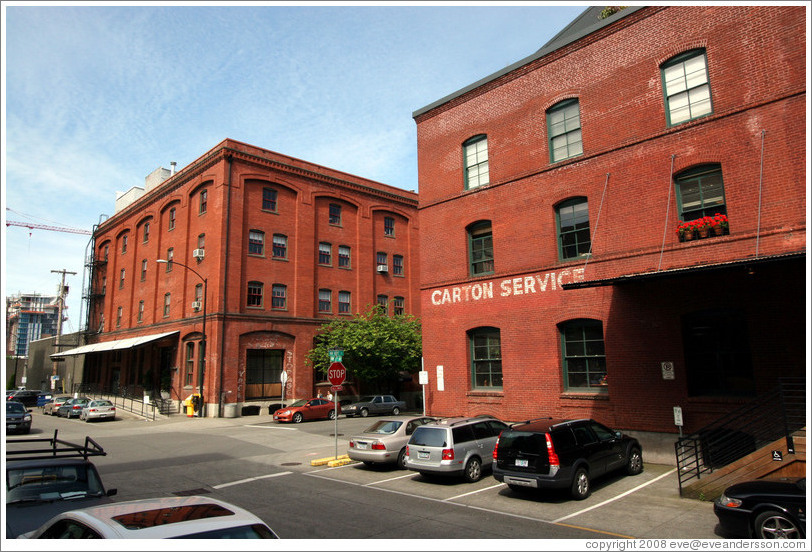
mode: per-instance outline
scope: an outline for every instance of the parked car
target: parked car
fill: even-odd
[[[189,496],[185,497],[167,497],[119,502],[64,512],[54,517],[37,530],[25,534],[17,538],[38,539],[86,539],[90,538],[121,539],[190,539],[278,539],[277,534],[257,516],[246,510],[229,503],[209,497]]]
[[[112,501],[110,497],[116,494],[116,489],[106,490],[96,468],[89,458],[107,454],[90,436],[86,438],[83,445],[57,439],[56,431],[53,438],[38,438],[6,439],[6,497],[5,520],[8,538],[14,538],[26,532],[35,530],[54,516],[61,512]]]
[[[21,403],[27,406],[37,406],[37,402],[42,392],[37,390],[17,389],[9,396],[7,396],[7,400],[13,400]]]
[[[275,411],[273,415],[274,420],[280,422],[287,422],[300,423],[305,420],[326,419],[334,419],[336,414],[336,403],[320,398],[314,398],[312,399],[300,399],[289,405]],[[342,410],[340,404],[337,407],[338,415]]]
[[[728,487],[714,503],[714,511],[723,532],[736,536],[747,538],[774,539],[805,539],[806,515],[806,477],[802,478],[786,478],[779,480],[759,480],[740,483]]]
[[[69,395],[62,395],[53,397],[50,401],[46,403],[43,407],[42,413],[53,416],[57,415],[57,411],[59,407],[63,405],[65,401],[69,400],[72,397]]]
[[[406,405],[405,401],[398,401],[393,395],[375,395],[362,397],[357,401],[349,404],[342,409],[343,413],[348,417],[352,417],[356,415],[363,417],[373,414],[383,414],[395,416],[399,415],[401,411],[405,409]]]
[[[637,475],[643,471],[642,447],[637,440],[618,431],[614,431],[592,419],[567,420],[546,418],[512,426],[501,434],[494,449],[493,475],[498,481],[506,483],[513,490],[569,488],[573,498],[580,500],[587,498],[591,492],[590,480],[624,468],[629,475]]]
[[[83,409],[90,399],[85,397],[73,398],[66,401],[57,410],[57,416],[71,418],[80,416]]]
[[[7,433],[29,433],[32,425],[32,410],[28,408],[22,403],[14,401],[6,401],[6,429]]]
[[[506,423],[491,417],[475,417],[471,418],[451,418],[423,425],[415,429],[406,449],[405,468],[416,471],[424,475],[462,475],[467,482],[475,482],[481,478],[483,470],[491,466],[494,446],[500,433],[509,427]]]
[[[405,469],[406,446],[411,436],[417,428],[428,423],[438,421],[434,418],[426,417],[403,416],[405,417],[379,419],[360,434],[350,438],[348,444],[348,455],[350,459],[362,462],[367,465],[396,463],[399,468]]]
[[[92,420],[114,420],[116,415],[116,408],[111,401],[103,399],[95,399],[88,402],[81,411],[79,418],[89,423]]]

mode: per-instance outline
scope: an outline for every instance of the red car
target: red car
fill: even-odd
[[[299,423],[304,420],[327,419],[331,420],[335,418],[337,405],[337,413],[341,413],[341,405],[321,398],[313,398],[308,400],[304,399],[297,400],[293,403],[274,412],[273,417],[275,421]]]

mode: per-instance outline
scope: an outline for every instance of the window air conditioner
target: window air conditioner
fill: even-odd
[[[192,304],[192,308],[195,310],[200,310],[200,309],[202,305],[201,301],[193,301]]]
[[[193,250],[193,258],[194,256],[197,260],[201,260],[203,259],[205,255],[205,251],[201,248],[202,249],[197,249]]]
[[[377,265],[377,271],[380,273],[384,273],[388,272],[388,266],[384,264],[380,265]]]

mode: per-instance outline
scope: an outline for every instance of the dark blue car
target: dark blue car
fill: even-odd
[[[6,427],[7,433],[29,433],[31,428],[32,420],[31,409],[27,409],[22,403],[13,401],[6,401]]]

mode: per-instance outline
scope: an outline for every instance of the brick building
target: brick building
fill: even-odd
[[[146,184],[118,196],[115,214],[94,229],[88,307],[89,344],[57,355],[86,355],[84,382],[106,388],[161,391],[175,401],[184,400],[198,389],[202,369],[205,416],[223,415],[223,405],[278,401],[281,395],[280,373],[288,372],[286,398],[309,398],[315,394],[319,377],[304,363],[320,325],[333,318],[355,314],[375,304],[386,304],[389,314],[406,313],[419,316],[417,194],[227,139],[180,171],[158,169],[147,178]],[[205,333],[205,365],[201,350]]]
[[[420,193],[422,318],[428,413],[439,415],[488,413],[513,421],[544,416],[592,417],[671,447],[677,430],[673,406],[682,408],[684,431],[692,431],[775,386],[781,376],[805,376],[806,222],[806,8],[795,6],[630,7],[601,20],[599,8],[590,8],[536,53],[416,112]],[[728,218],[719,234],[690,238],[677,230],[683,221]]]

